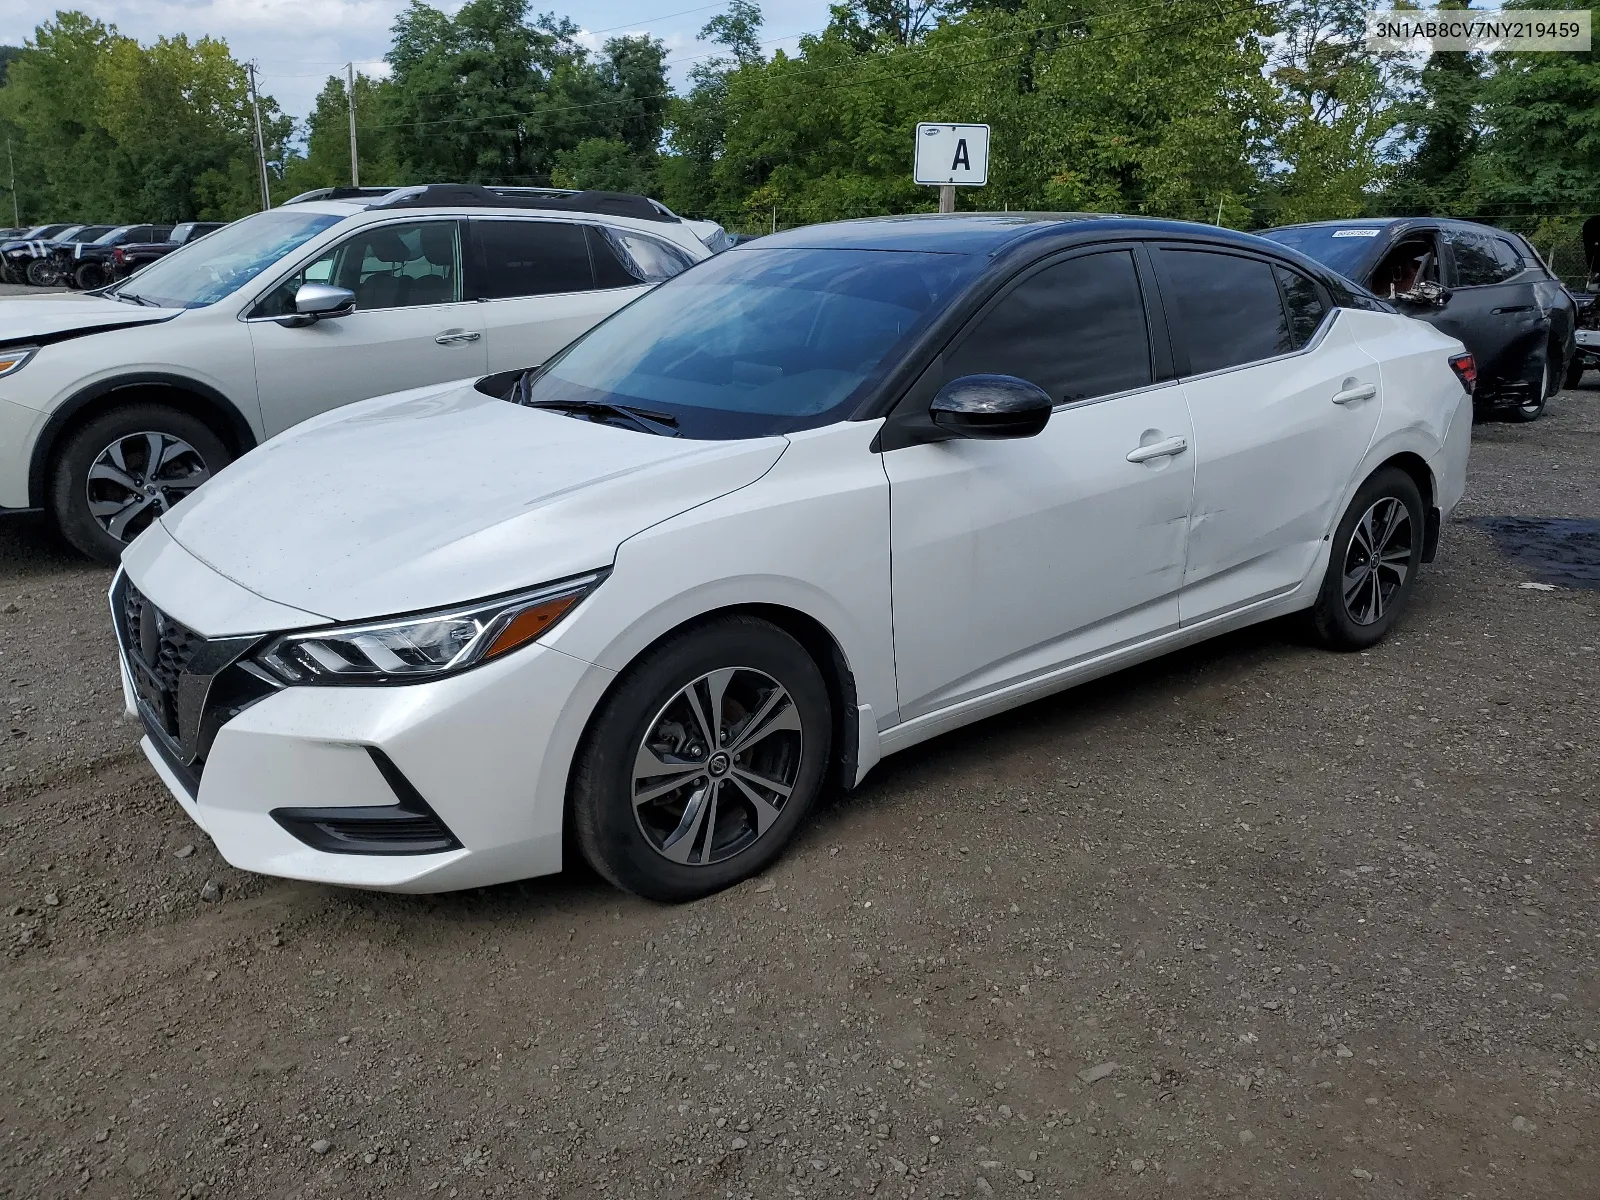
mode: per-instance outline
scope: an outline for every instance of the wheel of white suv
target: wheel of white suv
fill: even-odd
[[[1416,481],[1398,468],[1386,467],[1373,474],[1359,489],[1336,530],[1324,582],[1311,615],[1315,634],[1327,647],[1344,650],[1365,649],[1382,639],[1395,624],[1409,599],[1421,564],[1425,517]]]
[[[773,860],[797,831],[823,785],[831,750],[831,708],[826,684],[815,662],[799,643],[772,624],[754,617],[734,616],[712,621],[665,640],[629,668],[592,722],[572,775],[572,813],[579,846],[597,871],[618,886],[651,899],[680,902],[712,893],[752,875]]]
[[[152,522],[232,460],[224,443],[205,423],[190,415],[164,405],[144,403],[114,409],[90,420],[70,435],[57,458],[51,480],[50,505],[61,533],[76,548],[97,561],[116,564],[125,546]]]

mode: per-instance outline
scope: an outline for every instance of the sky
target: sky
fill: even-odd
[[[0,4],[0,44],[21,45],[39,23],[51,18],[58,8],[76,7],[147,44],[160,36],[184,33],[193,38],[208,35],[226,40],[237,59],[257,61],[262,89],[276,98],[282,110],[303,121],[328,74],[342,72],[348,60],[370,74],[381,74],[392,22],[407,0],[76,0],[3,0]],[[587,32],[582,41],[596,49],[606,37],[647,32],[665,41],[672,80],[681,87],[692,62],[716,49],[696,40],[696,32],[725,5],[687,0],[535,0],[533,11],[551,10],[569,17]],[[820,29],[827,22],[827,0],[763,0],[765,49],[792,48],[800,34]],[[462,0],[431,0],[435,6],[454,12]]]

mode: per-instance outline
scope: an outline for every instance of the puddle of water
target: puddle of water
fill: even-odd
[[[1468,522],[1489,532],[1500,552],[1525,570],[1536,580],[1562,587],[1600,590],[1600,520],[1493,516],[1475,518]]]

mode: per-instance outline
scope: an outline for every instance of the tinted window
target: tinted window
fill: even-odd
[[[603,233],[616,247],[635,275],[646,281],[657,282],[673,277],[694,264],[693,260],[682,250],[653,237],[608,227]]]
[[[1505,270],[1511,274],[1515,274],[1521,271],[1525,265],[1522,255],[1512,243],[1502,238],[1495,238],[1494,243],[1494,248],[1497,260]]]
[[[1278,266],[1274,268],[1280,283],[1289,314],[1289,324],[1293,345],[1297,348],[1305,345],[1316,332],[1328,310],[1312,280],[1292,269]]]
[[[836,249],[763,249],[758,245],[717,255],[652,290],[572,344],[533,381],[528,394],[532,401],[608,400],[667,412],[680,420],[685,437],[746,437],[812,427],[847,416],[859,388],[898,360],[906,345],[988,262],[982,255]]]
[[[294,313],[294,294],[306,282],[327,283],[348,289],[356,295],[356,311],[372,311],[455,302],[461,298],[457,223],[449,220],[369,227],[334,247],[276,287],[252,312],[251,316],[284,316]]]
[[[1132,253],[1116,251],[1072,259],[1039,270],[1001,297],[947,356],[947,379],[980,372],[1020,376],[1044,388],[1058,402],[1088,399],[1150,384],[1153,380],[1146,317]]]
[[[473,222],[482,254],[483,274],[477,282],[477,295],[484,300],[591,290],[596,286],[583,225],[540,221],[483,221]]]
[[[1493,284],[1503,281],[1520,270],[1520,262],[1510,267],[1497,252],[1497,244],[1503,245],[1499,239],[1475,232],[1457,231],[1445,235],[1452,245],[1457,287]],[[1510,250],[1506,246],[1502,254]]]
[[[1188,349],[1191,374],[1202,374],[1280,355],[1293,349],[1294,345],[1271,267],[1264,262],[1226,254],[1183,250],[1162,250],[1164,264],[1175,295],[1169,299],[1174,302],[1183,341]]]

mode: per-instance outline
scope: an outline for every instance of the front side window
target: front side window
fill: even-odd
[[[1498,239],[1472,231],[1456,231],[1447,235],[1452,248],[1457,286],[1479,286],[1503,282],[1521,269],[1520,259],[1509,265],[1496,250]]]
[[[861,388],[893,365],[909,343],[988,263],[982,255],[819,248],[752,248],[723,253],[660,285],[593,329],[550,362],[526,390],[529,403],[614,402],[662,412],[679,421],[682,436],[712,438],[752,437],[817,426],[849,416]]]
[[[480,299],[493,300],[593,290],[596,284],[584,227],[576,223],[532,220],[481,220],[472,222],[482,259],[482,275],[477,281],[476,293]]]
[[[1190,373],[1196,375],[1235,367],[1285,354],[1295,348],[1272,268],[1265,262],[1224,253],[1166,248],[1161,253],[1166,273],[1175,295],[1167,299],[1176,311],[1182,339],[1188,350]]]
[[[1290,331],[1293,345],[1297,349],[1307,344],[1316,333],[1329,310],[1316,284],[1300,272],[1281,266],[1275,266],[1274,270],[1279,281],[1288,310]]]
[[[270,210],[241,219],[197,242],[182,247],[140,271],[138,275],[113,289],[113,294],[125,292],[167,307],[197,308],[213,304],[238,290],[319,234],[344,219],[338,215],[289,210]]]
[[[1033,273],[998,299],[947,355],[946,379],[978,373],[1006,374],[1029,380],[1047,391],[1057,403],[1078,401],[1150,385],[1153,375],[1147,322],[1134,256],[1126,250],[1093,254],[1060,262]]]
[[[1371,290],[1380,297],[1393,300],[1411,295],[1422,282],[1439,283],[1439,260],[1435,237],[1431,232],[1406,236],[1387,252],[1373,272],[1371,278]]]
[[[273,289],[252,312],[251,317],[280,317],[294,314],[294,296],[304,283],[328,283],[354,292],[356,312],[375,311],[459,302],[461,277],[457,222],[437,220],[366,228],[346,239]]]

